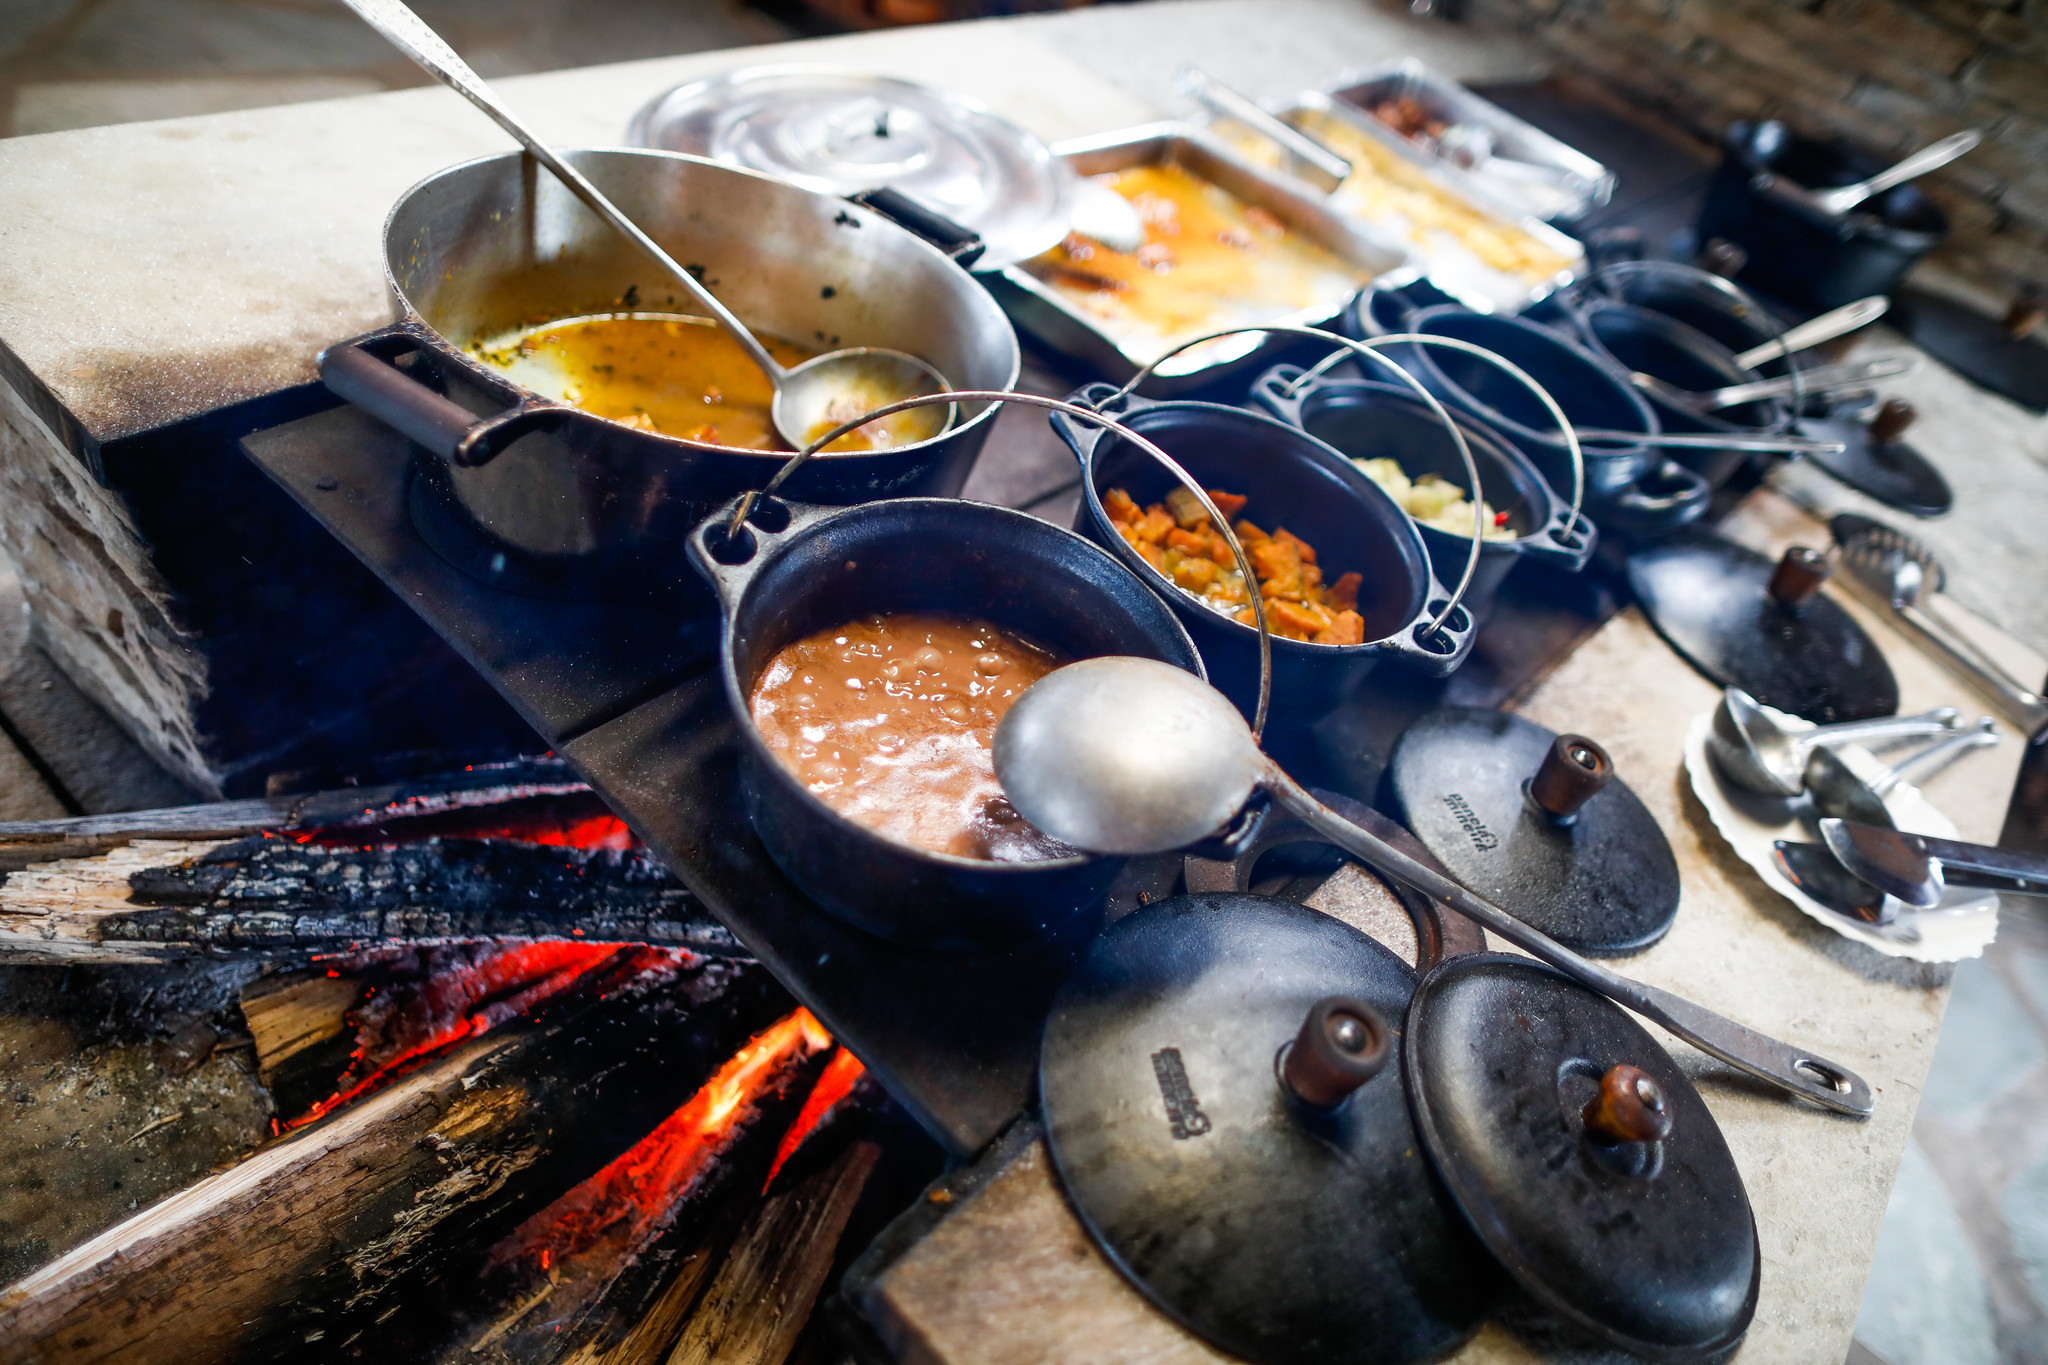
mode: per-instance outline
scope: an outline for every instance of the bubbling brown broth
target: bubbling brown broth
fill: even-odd
[[[888,613],[816,633],[778,650],[752,689],[751,718],[775,757],[810,791],[840,814],[890,839],[923,850],[1005,863],[1071,857],[1076,851],[1033,828],[1011,807],[995,777],[991,746],[996,725],[1025,688],[1066,661],[1049,651],[990,622],[922,613]]]

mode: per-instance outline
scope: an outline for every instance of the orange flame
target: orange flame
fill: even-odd
[[[605,1241],[639,1242],[658,1228],[746,1128],[761,1102],[789,1085],[800,1062],[834,1045],[832,1037],[810,1013],[801,1007],[752,1038],[685,1103],[631,1148],[546,1208],[533,1215],[492,1252],[491,1262],[500,1265],[529,1258],[541,1268],[568,1260]]]
[[[536,941],[491,945],[480,960],[436,973],[430,980],[400,988],[413,988],[413,997],[395,1013],[391,1036],[381,1036],[358,1021],[358,1043],[335,1091],[280,1127],[284,1132],[303,1127],[389,1084],[435,1054],[524,1014],[585,979],[595,969],[623,954],[633,972],[673,968],[693,960],[687,951],[632,944]]]
[[[815,1083],[800,1112],[784,1135],[763,1186],[764,1193],[771,1187],[784,1165],[850,1094],[865,1073],[864,1064],[843,1046],[835,1054]]]

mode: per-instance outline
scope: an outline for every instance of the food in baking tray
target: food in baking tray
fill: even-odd
[[[1312,309],[1332,310],[1372,276],[1271,214],[1178,165],[1158,163],[1092,177],[1130,200],[1145,228],[1145,243],[1132,253],[1120,252],[1076,233],[1023,266],[1086,313],[1127,353],[1141,364],[1158,358],[1181,342],[1209,332],[1276,321]]]
[[[1102,503],[1119,534],[1154,569],[1209,608],[1249,626],[1255,623],[1244,579],[1226,539],[1215,530],[1206,511],[1188,490],[1176,487],[1160,502],[1141,508],[1123,488],[1111,488]],[[1318,644],[1355,645],[1364,643],[1363,620],[1355,608],[1362,575],[1351,571],[1326,584],[1316,550],[1281,527],[1268,533],[1247,519],[1232,523],[1258,578],[1270,630],[1276,636]],[[1228,517],[1246,506],[1248,498],[1212,488],[1208,495]]]

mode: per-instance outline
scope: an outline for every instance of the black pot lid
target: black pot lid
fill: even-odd
[[[1811,452],[1807,457],[1815,466],[1846,485],[1886,505],[1922,518],[1942,516],[1953,509],[1953,493],[1944,476],[1916,447],[1902,440],[1878,440],[1868,422],[1852,415],[1838,418],[1802,419],[1799,424],[1800,435],[1842,442],[1844,449],[1836,453]]]
[[[1107,928],[1054,1003],[1042,1047],[1041,1086],[1048,1145],[1068,1195],[1094,1239],[1130,1280],[1166,1313],[1225,1351],[1261,1365],[1387,1365],[1439,1357],[1469,1337],[1490,1306],[1495,1276],[1431,1173],[1414,1134],[1397,1066],[1389,1065],[1330,1111],[1313,1109],[1282,1088],[1280,1060],[1318,1000],[1341,994],[1365,1002],[1396,1035],[1416,979],[1411,969],[1383,946],[1339,921],[1291,902],[1243,894],[1182,896],[1140,909]]]
[[[1693,1360],[1725,1350],[1741,1338],[1755,1313],[1761,1264],[1752,1211],[1735,1162],[1711,1114],[1682,1071],[1642,1028],[1618,1007],[1538,963],[1497,953],[1450,958],[1422,981],[1409,1011],[1402,1056],[1418,1130],[1435,1166],[1479,1238],[1530,1295],[1554,1314],[1625,1350],[1656,1360]],[[1582,1112],[1617,1063],[1639,1068],[1660,1092],[1669,1130],[1661,1140],[1607,1142],[1589,1134]]]
[[[963,95],[900,79],[819,65],[788,64],[745,68],[673,88],[635,115],[628,137],[639,146],[698,155],[782,178],[819,193],[846,195],[886,185],[980,234],[987,248],[975,268],[996,269],[1045,251],[1063,239],[1071,217],[1071,172],[1042,140]]]
[[[1634,792],[1618,779],[1606,781],[1569,818],[1550,815],[1530,796],[1530,782],[1558,742],[1556,733],[1525,719],[1489,709],[1447,708],[1421,717],[1401,736],[1390,757],[1384,780],[1396,815],[1460,883],[1577,951],[1609,956],[1640,950],[1662,937],[1676,917],[1681,880],[1672,850],[1655,819]]]
[[[1822,593],[1794,606],[1779,602],[1768,589],[1779,566],[1763,556],[1708,532],[1686,531],[1628,556],[1629,586],[1657,630],[1683,658],[1717,686],[1738,686],[1769,706],[1821,723],[1895,715],[1899,701],[1896,681],[1879,648],[1843,608]]]

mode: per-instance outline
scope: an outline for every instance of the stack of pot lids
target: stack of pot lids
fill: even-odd
[[[1052,248],[1067,232],[1072,172],[1041,140],[962,95],[903,80],[813,64],[749,67],[673,88],[640,111],[628,133],[636,145],[690,154],[773,175],[820,193],[844,195],[890,187],[980,235],[986,245],[979,269],[996,269]]]
[[[1041,1084],[1048,1146],[1066,1191],[1095,1241],[1136,1286],[1194,1333],[1256,1365],[1399,1365],[1444,1355],[1472,1333],[1493,1305],[1503,1266],[1538,1303],[1599,1338],[1657,1360],[1700,1360],[1739,1341],[1754,1314],[1761,1267],[1753,1218],[1738,1170],[1710,1113],[1671,1058],[1620,1009],[1537,963],[1487,953],[1451,957],[1422,980],[1382,946],[1340,922],[1288,901],[1228,893],[1159,901],[1110,925],[1054,1004],[1042,1049]],[[1339,995],[1379,1015],[1401,1057],[1327,1109],[1306,1101],[1284,1078],[1310,1018]],[[1635,1096],[1655,1106],[1660,1135],[1635,1141],[1593,1131],[1588,1101]]]

